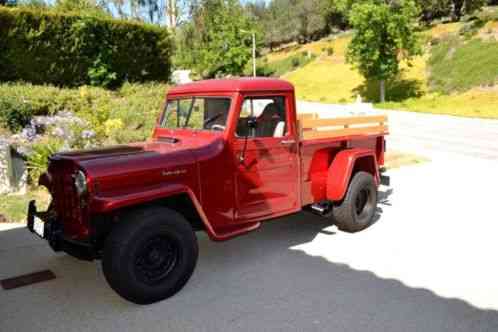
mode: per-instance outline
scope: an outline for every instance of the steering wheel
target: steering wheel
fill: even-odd
[[[216,124],[215,124],[211,126],[211,129],[214,130],[224,131],[226,128],[227,127],[222,125]]]

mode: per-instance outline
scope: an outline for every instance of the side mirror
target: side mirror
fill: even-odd
[[[250,129],[256,129],[257,127],[257,119],[254,117],[249,117],[247,120],[247,127]]]
[[[245,135],[244,142],[244,146],[239,158],[240,163],[243,163],[245,159],[245,156],[247,148],[247,141],[250,134],[252,132],[257,128],[257,121],[256,117],[248,117],[246,121],[247,121],[247,127],[248,129]]]

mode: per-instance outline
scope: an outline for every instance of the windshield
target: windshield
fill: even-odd
[[[219,97],[191,97],[187,98],[168,100],[164,114],[161,123],[161,127],[170,129],[185,128],[200,130],[218,130],[222,131],[226,128],[226,124],[230,107],[230,99]]]

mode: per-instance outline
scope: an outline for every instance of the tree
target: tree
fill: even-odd
[[[177,38],[177,51],[175,57],[175,65],[191,68],[203,77],[212,77],[230,75],[241,75],[245,66],[252,56],[251,52],[252,44],[251,36],[248,32],[258,30],[253,20],[243,9],[238,0],[203,0],[193,9],[191,21],[180,26]]]
[[[309,42],[311,37],[314,35],[319,34],[326,28],[326,24],[325,17],[321,11],[322,7],[322,0],[298,0],[296,4],[296,10],[295,10],[299,24],[298,27],[299,35],[302,41]]]
[[[448,16],[451,14],[451,1],[447,0],[417,0],[417,5],[421,8],[422,20],[428,22],[441,17]]]
[[[453,11],[452,16],[453,16],[453,20],[458,21],[460,20],[464,13],[469,15],[480,9],[486,4],[486,0],[452,0]]]
[[[454,21],[459,21],[464,14],[470,15],[479,10],[486,4],[486,0],[417,0],[417,4],[419,5],[422,10],[422,18],[426,21],[430,21],[436,18],[447,16],[451,15]]]
[[[97,16],[109,16],[110,14],[106,12],[104,8],[98,3],[94,0],[56,0],[55,5],[55,9],[59,11],[66,12],[78,12],[84,14],[92,15]]]
[[[367,2],[353,5],[349,19],[354,29],[354,34],[351,42],[348,47],[347,58],[348,62],[353,64],[367,80],[377,80],[380,84],[380,101],[385,102],[385,81],[396,76],[400,72],[399,64],[402,59],[409,61],[412,57],[421,53],[418,38],[415,31],[416,27],[416,19],[418,15],[418,10],[413,0],[402,0],[396,3],[388,4],[381,2]]]

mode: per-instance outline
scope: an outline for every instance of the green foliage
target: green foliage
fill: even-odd
[[[15,117],[14,125],[10,127],[13,132],[19,129],[28,122],[34,115],[41,115],[54,114],[60,111],[68,111],[83,119],[89,123],[89,128],[96,132],[95,144],[100,145],[123,143],[134,141],[142,141],[150,137],[154,125],[161,108],[168,87],[164,84],[153,83],[139,84],[126,83],[117,90],[111,91],[96,87],[84,86],[77,89],[58,88],[51,86],[42,86],[18,83],[0,84],[0,126],[7,123],[6,115],[14,114],[16,117],[18,112],[22,112],[22,121],[18,123]],[[84,148],[83,143],[75,139],[71,148]],[[2,105],[8,105],[8,112],[4,113]],[[78,128],[74,128],[76,136],[80,135]],[[117,119],[122,123],[116,128]]]
[[[91,85],[95,86],[110,87],[116,83],[117,79],[117,73],[111,71],[110,66],[107,61],[103,60],[102,54],[92,63],[92,64],[88,70],[88,75]]]
[[[54,8],[55,11],[64,12],[68,12],[77,13],[89,16],[93,16],[110,17],[110,15],[100,6],[93,0],[56,0]],[[33,1],[39,1],[35,0]]]
[[[249,9],[257,19],[258,24],[264,32],[264,42],[266,46],[272,48],[286,42],[294,41],[305,42],[321,37],[328,33],[331,25],[336,25],[336,21],[341,21],[341,18],[333,10],[332,1],[328,0],[274,0],[265,5],[261,2],[259,6],[252,4]]]
[[[367,2],[353,5],[350,17],[350,21],[355,31],[351,42],[348,47],[347,61],[353,64],[367,80],[384,81],[395,77],[400,71],[400,60],[409,60],[414,56],[421,53],[418,37],[415,32],[415,19],[419,13],[413,1],[407,0],[395,5],[388,5],[384,3]]]
[[[26,208],[31,200],[37,200],[37,207],[41,210],[46,210],[48,206],[50,200],[50,196],[47,191],[43,189],[38,190],[29,190],[29,192],[24,195],[19,195],[15,194],[11,195],[6,194],[0,195],[0,222],[25,222],[27,217],[27,208]]]
[[[72,109],[76,108],[72,93],[68,93],[69,90],[62,90],[54,87],[46,86],[34,86],[30,84],[5,84],[0,86],[0,126],[10,129],[12,132],[16,132],[27,124],[33,116],[54,114],[65,109]]]
[[[22,80],[38,84],[54,84],[60,86],[76,86],[84,84],[92,84],[106,86],[114,86],[124,81],[139,82],[152,80],[167,81],[170,74],[170,63],[171,43],[168,32],[163,28],[126,21],[120,21],[108,18],[23,8],[0,8],[0,81]]]
[[[46,172],[48,165],[48,158],[53,154],[57,152],[62,148],[63,144],[60,140],[47,140],[46,141],[34,144],[31,147],[32,150],[28,157],[26,164],[29,172],[30,178],[32,183],[38,179],[42,173]]]
[[[498,83],[498,42],[493,40],[485,41],[478,39],[473,39],[469,41],[464,41],[456,37],[451,37],[443,41],[433,48],[429,61],[430,75],[429,82],[432,89],[440,92],[447,93],[455,91],[464,91],[476,86],[489,86]]]
[[[334,50],[333,47],[327,47],[325,48],[324,48],[321,50],[327,54],[327,56],[332,56],[334,54]]]
[[[246,64],[251,58],[252,41],[250,32],[255,30],[254,22],[244,11],[239,2],[235,0],[203,0],[195,10],[192,21],[185,26],[184,32],[180,33],[176,59],[177,66],[192,68],[203,77],[213,77],[229,75],[241,75]]]
[[[459,34],[467,38],[470,38],[476,35],[482,27],[484,27],[486,23],[487,22],[478,18],[476,19],[471,21],[464,24],[461,28],[459,32]]]
[[[316,55],[312,54],[308,54],[307,52],[303,52],[288,57],[281,60],[275,61],[269,63],[266,61],[258,61],[257,66],[257,76],[263,76],[280,77],[285,74],[304,66],[309,63],[316,59]],[[250,76],[252,72],[252,66],[247,65],[245,71],[246,76]]]
[[[417,3],[422,10],[422,17],[425,21],[429,21],[446,16],[452,16],[454,20],[459,20],[464,14],[468,15],[472,15],[475,11],[479,10],[486,4],[486,0],[417,0]]]

